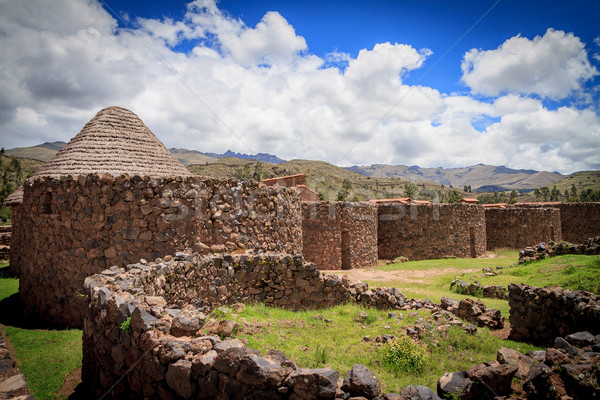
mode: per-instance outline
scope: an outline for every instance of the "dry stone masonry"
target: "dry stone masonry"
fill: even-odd
[[[588,292],[582,291],[563,290],[559,287],[539,288],[521,284],[509,284],[510,323],[512,328],[510,336],[512,340],[529,342],[545,345],[549,344],[558,336],[564,337],[572,333],[585,330],[595,334],[600,334],[600,297]]]
[[[479,321],[483,327],[489,311],[481,303],[455,302],[447,298],[441,307],[427,301],[409,300],[396,289],[379,288],[370,291],[367,285],[330,275],[324,275],[300,256],[277,254],[198,255],[181,253],[151,262],[144,261],[121,268],[114,266],[86,279],[85,285],[89,306],[83,329],[83,356],[82,379],[97,397],[107,393],[114,398],[164,398],[317,399],[350,398],[413,399],[415,395],[436,396],[428,389],[417,386],[408,386],[399,394],[381,394],[381,387],[376,377],[363,365],[355,365],[341,381],[339,372],[328,368],[314,369],[299,368],[280,351],[270,351],[264,355],[243,345],[236,339],[222,340],[218,337],[198,335],[209,311],[216,306],[244,301],[261,301],[267,304],[298,309],[324,307],[351,300],[386,309],[413,309],[428,308],[440,315],[454,312]],[[450,323],[463,324],[450,316]]]
[[[567,254],[575,254],[596,255],[600,254],[600,237],[596,237],[594,238],[590,238],[578,244],[575,244],[567,242],[557,242],[540,243],[535,246],[527,247],[519,251],[519,264],[523,264],[527,262],[544,259],[549,257]]]
[[[0,259],[8,260],[10,257],[10,253],[11,231],[11,225],[7,226],[0,226]]]
[[[393,259],[400,256],[413,260],[441,258],[446,256],[465,257],[478,257],[485,254],[486,238],[486,227],[484,209],[482,205],[456,204],[413,205],[395,204],[378,204],[378,254],[380,259]]]
[[[348,300],[350,295],[339,278],[323,276],[312,263],[306,263],[301,256],[271,255],[202,256],[180,254],[174,259],[128,265],[127,270],[114,267],[86,279],[86,290],[91,301],[89,313],[85,320],[83,338],[84,351],[82,377],[96,395],[100,396],[110,389],[114,398],[314,398],[334,398],[338,392],[371,399],[379,396],[381,388],[376,378],[363,366],[356,366],[347,373],[342,385],[338,384],[339,372],[329,369],[299,369],[280,352],[273,351],[262,356],[255,350],[245,347],[237,339],[223,341],[213,336],[194,336],[206,319],[205,312],[218,305],[239,301],[263,301],[268,304],[299,308],[326,306]]]
[[[570,242],[577,243],[584,241],[588,238],[600,235],[600,203],[562,203],[558,205],[561,217],[562,239]]]
[[[83,290],[84,278],[110,266],[135,262],[141,258],[154,259],[159,256],[186,249],[202,253],[232,251],[240,249],[300,253],[302,248],[300,201],[296,190],[279,187],[264,187],[254,181],[244,182],[195,177],[183,178],[153,178],[122,175],[115,178],[108,175],[100,176],[91,174],[86,176],[53,178],[37,178],[26,183],[21,211],[19,232],[23,236],[13,259],[20,273],[20,293],[27,311],[55,324],[80,326],[87,306]]]
[[[546,241],[558,241],[562,240],[561,228],[561,220],[560,209],[554,208],[522,207],[524,208],[511,207],[507,208],[486,208],[485,212],[487,243],[487,250],[493,250],[497,248],[508,248],[519,249]]]
[[[489,399],[549,399],[564,400],[568,399],[581,400],[600,398],[600,336],[595,336],[585,330],[564,337],[556,337],[552,347],[523,354],[516,350],[503,347],[497,351],[497,361],[491,361],[471,367],[466,371],[446,373],[437,381],[437,393],[441,398],[464,400]]]
[[[316,264],[319,269],[332,270],[371,267],[377,263],[377,209],[375,205],[364,202],[302,202],[302,220],[303,254],[306,259]]]

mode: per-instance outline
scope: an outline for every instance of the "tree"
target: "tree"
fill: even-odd
[[[346,201],[348,194],[348,192],[343,188],[339,190],[337,196],[337,201]]]
[[[538,202],[541,197],[541,193],[539,189],[537,187],[534,191],[534,195],[537,201],[538,199]]]
[[[342,183],[342,188],[346,190],[347,192],[351,190],[352,189],[352,185],[350,181],[348,179],[344,179]]]
[[[514,189],[513,189],[510,194],[510,197],[508,202],[509,204],[513,204],[517,202],[516,198],[518,194],[518,192]]]
[[[464,185],[463,191],[468,193],[472,193],[471,185]]]
[[[0,154],[5,154],[5,150],[3,146],[0,150]]]
[[[542,187],[541,190],[541,192],[543,199],[544,202],[547,202],[550,195],[550,191],[548,187]]]
[[[560,191],[557,189],[556,185],[554,185],[551,192],[550,199],[552,201],[558,201],[559,199]]]
[[[406,197],[413,198],[417,195],[417,191],[418,189],[416,185],[414,183],[410,182],[406,182],[404,186],[404,192]]]
[[[262,180],[263,172],[263,166],[261,162],[259,161],[257,161],[255,165],[255,169],[254,171],[253,178],[258,181],[260,181]]]
[[[448,200],[449,203],[457,203],[461,200],[461,196],[459,192],[455,189],[454,189],[450,192]]]

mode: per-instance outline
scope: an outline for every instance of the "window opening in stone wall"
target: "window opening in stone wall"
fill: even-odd
[[[344,270],[351,269],[350,252],[350,248],[349,231],[341,231],[341,260],[342,264],[341,268]]]
[[[552,225],[550,228],[550,238],[553,242],[555,239],[555,233],[554,228]]]
[[[471,258],[476,258],[477,255],[475,245],[475,238],[474,227],[470,227],[469,229],[470,243]]]
[[[46,193],[41,196],[41,214],[52,214],[52,195]]]

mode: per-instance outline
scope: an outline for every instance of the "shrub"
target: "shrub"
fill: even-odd
[[[414,341],[409,336],[400,336],[391,343],[383,352],[383,363],[386,368],[396,374],[403,372],[414,373],[418,374],[424,371],[426,364],[426,348],[425,346]]]
[[[120,327],[123,331],[128,332],[130,331],[131,323],[131,317],[128,317],[120,326]]]

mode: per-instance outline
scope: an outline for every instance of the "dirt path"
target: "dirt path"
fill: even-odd
[[[388,281],[392,280],[400,282],[428,284],[431,278],[443,275],[457,275],[465,273],[471,273],[481,270],[477,268],[468,269],[448,268],[431,268],[424,270],[414,270],[388,271],[369,269],[356,269],[341,271],[337,270],[333,271],[321,271],[324,273],[331,273],[343,276],[347,275],[350,280],[371,281]]]

